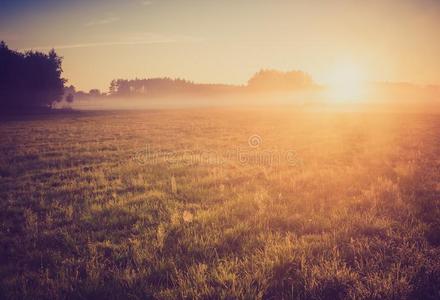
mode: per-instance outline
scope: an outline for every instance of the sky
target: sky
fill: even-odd
[[[370,81],[394,81],[424,84],[440,84],[440,1],[436,0],[350,0],[302,0],[298,1],[276,0],[127,0],[123,1],[109,0],[0,0],[0,40],[4,40],[11,49],[48,51],[52,47],[63,57],[64,77],[79,90],[100,89],[106,92],[112,79],[162,77],[183,78],[202,83],[220,83],[245,84],[254,73],[263,68],[271,68],[283,71],[300,70],[307,72],[318,82],[324,84],[331,80],[337,69],[348,65],[357,69],[364,79]]]

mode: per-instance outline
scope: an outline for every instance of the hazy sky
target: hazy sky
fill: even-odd
[[[407,81],[426,84],[440,84],[440,0],[396,0],[324,1],[310,0],[298,1],[276,0],[124,0],[74,0],[0,0],[0,37],[13,49],[31,49],[45,50],[54,47],[64,58],[64,76],[79,89],[87,90],[94,87],[107,90],[110,81],[115,78],[139,78],[163,76],[180,77],[199,82],[245,83],[250,76],[261,68],[274,68],[282,70],[302,70],[310,73],[317,81],[325,83],[338,66],[348,63],[357,66],[368,80]]]

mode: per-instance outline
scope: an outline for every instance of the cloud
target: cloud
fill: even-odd
[[[146,0],[142,0],[144,1],[141,1],[141,5],[148,6],[153,4],[153,1]]]
[[[58,44],[60,45],[45,45],[19,49],[21,51],[37,50],[41,51],[53,49],[68,49],[83,48],[106,47],[113,46],[136,45],[143,45],[162,44],[169,43],[190,42],[194,42],[201,41],[201,39],[196,37],[181,35],[165,35],[154,33],[137,33],[133,34],[128,34],[124,39],[113,41],[94,42],[86,43]]]
[[[107,16],[107,17],[90,21],[85,24],[83,24],[87,27],[95,26],[100,25],[104,25],[116,22],[116,21],[120,20],[120,18],[116,16]]]

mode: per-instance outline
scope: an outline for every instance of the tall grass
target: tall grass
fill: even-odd
[[[86,113],[75,115],[2,122],[0,129],[0,216],[0,298],[53,299],[122,299],[181,299],[440,299],[440,202],[439,117],[426,115],[298,114],[290,111],[186,110],[112,113]],[[281,159],[273,162],[238,159],[237,150],[246,155],[295,153],[295,163]],[[250,147],[248,140],[254,134],[262,138],[257,148]],[[147,145],[153,155],[145,155]]]

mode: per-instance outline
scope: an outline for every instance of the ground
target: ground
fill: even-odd
[[[59,298],[142,299],[208,298],[287,299],[440,299],[440,115],[337,113],[301,113],[286,109],[188,109],[133,112],[78,112],[69,114],[29,116],[23,119],[10,118],[0,123],[0,298],[55,299]]]

